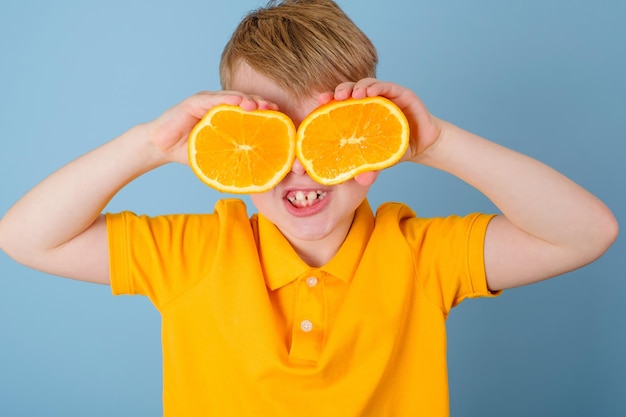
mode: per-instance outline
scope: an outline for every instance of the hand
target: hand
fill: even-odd
[[[178,162],[188,165],[187,141],[189,133],[205,114],[209,110],[216,105],[223,104],[237,105],[248,111],[259,109],[279,110],[277,105],[258,96],[248,95],[234,91],[222,91],[218,92],[201,92],[189,97],[173,107],[164,112],[161,116],[147,124],[150,140],[160,155],[164,162]]]
[[[333,100],[344,100],[350,98],[362,98],[376,96],[382,96],[394,102],[403,112],[408,120],[410,128],[410,139],[409,148],[401,161],[417,161],[419,155],[432,146],[440,137],[442,130],[441,122],[431,115],[418,97],[410,90],[394,83],[380,81],[373,78],[368,78],[355,82],[346,82],[338,85],[333,92],[322,93],[318,98],[319,104],[325,104]]]

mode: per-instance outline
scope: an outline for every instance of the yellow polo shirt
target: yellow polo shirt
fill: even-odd
[[[248,217],[244,203],[235,199],[219,201],[213,214],[146,217],[127,212],[107,215],[112,293],[147,295],[162,315],[164,416],[344,416],[448,416],[449,410],[446,356],[445,320],[451,308],[467,297],[492,296],[487,288],[483,260],[484,235],[491,216],[475,214],[464,217],[420,219],[406,206],[395,203],[382,204],[375,217],[366,201],[358,208],[349,234],[335,257],[323,268],[311,268],[302,261],[276,227],[261,215]]]

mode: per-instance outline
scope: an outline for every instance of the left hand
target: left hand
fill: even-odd
[[[441,137],[442,127],[441,122],[431,114],[414,92],[395,83],[380,81],[374,78],[366,78],[356,82],[346,82],[338,85],[333,92],[327,92],[318,96],[319,105],[325,104],[333,100],[344,100],[350,98],[356,99],[377,96],[385,97],[395,103],[404,113],[409,123],[410,131],[410,137],[409,148],[401,161],[409,161],[418,162],[418,156],[433,145]]]

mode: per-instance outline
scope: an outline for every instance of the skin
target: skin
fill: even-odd
[[[249,196],[257,210],[272,222],[289,241],[301,258],[312,266],[321,266],[328,262],[338,250],[348,233],[356,209],[365,198],[376,175],[359,182],[353,179],[335,186],[323,186],[313,181],[306,173],[301,163],[296,159],[290,172],[273,190]],[[235,74],[232,87],[237,90],[244,91],[269,100],[292,119],[297,127],[306,116],[319,105],[315,97],[295,101],[285,92],[280,89],[270,80],[256,72],[246,65],[242,65]],[[311,191],[322,191],[326,193],[326,197],[305,210],[295,210],[285,196],[296,191],[307,193]]]
[[[238,105],[247,110],[262,109],[281,110],[290,116],[297,125],[314,107],[329,101],[380,95],[394,101],[407,116],[411,129],[411,144],[402,161],[421,164],[449,172],[475,187],[487,196],[502,213],[490,222],[485,241],[485,264],[489,289],[497,290],[529,284],[573,270],[593,261],[603,254],[617,237],[618,227],[614,216],[601,201],[562,175],[544,164],[463,130],[431,115],[413,92],[397,84],[370,79],[340,84],[334,91],[322,92],[316,96],[295,100],[270,81],[242,65],[233,82],[234,91],[201,92],[176,105],[151,122],[140,125],[63,167],[40,183],[16,203],[0,221],[0,248],[17,261],[36,269],[61,276],[105,284],[109,283],[108,249],[105,219],[100,213],[113,195],[131,181],[146,172],[171,162],[187,164],[187,135],[210,107],[223,103]],[[251,197],[259,211],[276,224],[304,260],[314,266],[324,265],[336,253],[348,232],[355,210],[376,178],[376,173],[364,173],[345,183],[330,187],[314,184],[296,159],[290,173],[275,189]],[[308,191],[322,189],[328,193],[322,207],[314,209],[314,214],[289,209],[284,194],[296,190]]]

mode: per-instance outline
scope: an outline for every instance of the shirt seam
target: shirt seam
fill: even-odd
[[[109,281],[111,284],[111,290],[114,295],[130,294],[135,295],[136,293],[135,287],[130,279],[130,264],[129,239],[127,231],[127,213],[123,213],[119,219],[107,214],[107,230],[109,246],[109,251],[116,251],[114,256],[109,255]],[[120,221],[123,223],[121,228],[116,228],[116,233],[121,233],[117,229],[121,229],[122,236],[118,239],[113,239],[113,226],[112,222],[116,222]],[[113,276],[119,271],[119,261],[114,262],[112,261],[122,259],[122,271],[121,269],[122,285],[125,288],[120,288],[120,279],[113,280]],[[120,249],[124,255],[121,259],[118,255],[120,251],[119,245],[124,246]]]
[[[422,281],[418,272],[418,259],[417,252],[416,248],[411,245],[408,241],[405,235],[401,231],[405,245],[408,247],[411,253],[412,264],[414,280],[416,284],[420,289],[422,294],[426,300],[438,308],[441,312],[446,319],[448,314],[448,313],[443,305],[436,301],[431,298]]]
[[[482,264],[483,278],[486,280],[486,273],[484,261],[484,250],[485,236],[488,223],[496,216],[494,215],[477,214],[472,221],[467,238],[465,267],[467,276],[471,290],[471,294],[465,294],[454,298],[453,305],[457,305],[467,298],[473,298],[483,296],[492,295],[492,293],[488,290],[486,281],[485,285],[486,291],[483,291],[476,288],[476,283],[474,278],[475,266],[472,265],[472,253],[478,249],[473,244],[475,237],[475,233],[479,233],[476,229],[478,222],[483,220],[487,223],[485,227],[481,232],[481,241],[483,246],[480,250],[482,259]]]

